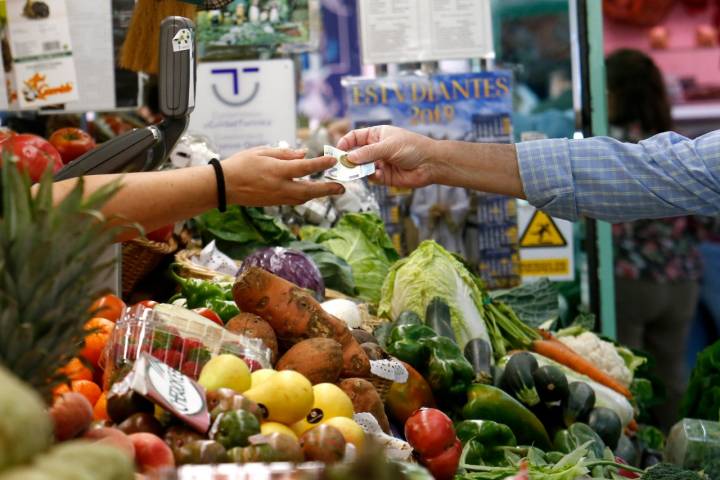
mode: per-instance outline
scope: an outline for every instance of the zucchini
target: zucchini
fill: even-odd
[[[541,402],[530,409],[542,422],[550,436],[553,437],[557,431],[565,428],[563,421],[563,412],[562,407],[558,404],[548,404]]]
[[[404,311],[399,314],[394,323],[393,326],[394,327],[407,324],[422,324],[422,320],[418,314],[413,311]]]
[[[564,424],[568,427],[577,422],[584,422],[588,417],[595,405],[595,394],[591,387],[584,382],[572,382],[569,386],[569,394],[566,400],[562,402],[563,412],[563,418]]]
[[[622,424],[618,415],[613,411],[607,408],[599,407],[594,409],[589,413],[588,425],[598,434],[605,444],[613,450],[617,448],[618,442],[622,434]]]
[[[617,457],[621,458],[629,464],[633,466],[638,466],[640,460],[638,449],[630,438],[624,434],[621,435],[616,448],[614,449],[614,453]]]
[[[502,390],[489,385],[473,384],[468,391],[468,402],[464,407],[462,412],[464,419],[490,420],[507,425],[515,434],[520,444],[533,445],[542,449],[549,449],[551,444],[548,434],[540,420],[529,410],[519,402]]]
[[[387,348],[387,340],[390,333],[393,327],[393,324],[389,322],[385,322],[380,325],[374,329],[373,334],[377,341],[379,345],[383,348]]]
[[[520,352],[511,356],[507,363],[503,374],[502,385],[503,389],[512,395],[526,405],[531,407],[536,405],[540,402],[540,398],[536,389],[533,377],[534,372],[538,369],[538,364],[533,355],[527,352]]]
[[[451,325],[451,318],[450,309],[447,303],[441,297],[434,297],[426,307],[425,318],[425,323],[439,335],[444,336],[456,341],[455,335]]]
[[[465,345],[464,352],[465,357],[473,367],[475,374],[475,382],[480,383],[492,383],[493,376],[492,367],[492,348],[488,341],[480,338],[476,338],[471,340]]]
[[[549,403],[566,400],[569,394],[569,386],[567,378],[563,372],[557,367],[549,365],[540,367],[533,373],[533,377],[536,389],[542,402]]]

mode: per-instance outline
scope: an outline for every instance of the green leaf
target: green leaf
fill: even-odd
[[[549,321],[556,322],[559,314],[558,292],[554,284],[547,279],[544,278],[537,281],[519,286],[507,291],[501,292],[493,295],[493,298],[503,302],[510,306],[520,319],[527,325],[536,328]]]
[[[399,256],[387,234],[381,219],[377,215],[366,213],[350,213],[343,216],[335,227],[330,229],[308,226],[301,228],[301,234],[302,240],[321,244],[326,247],[334,254],[343,259],[350,265],[358,294],[360,298],[376,304],[380,300],[381,288],[391,265],[398,260]]]

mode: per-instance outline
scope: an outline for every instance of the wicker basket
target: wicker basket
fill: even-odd
[[[196,264],[192,260],[192,258],[198,256],[200,254],[201,250],[197,248],[189,248],[178,251],[175,256],[175,261],[179,266],[176,271],[180,275],[187,278],[195,278],[205,280],[212,280],[218,278],[225,278],[229,276],[227,275]],[[236,261],[239,266],[240,262]]]
[[[174,253],[178,248],[176,240],[171,236],[167,243],[156,242],[141,238],[134,239],[122,244],[122,285],[123,295],[127,296],[142,279],[156,268],[165,256]]]

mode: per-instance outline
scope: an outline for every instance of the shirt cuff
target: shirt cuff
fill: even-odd
[[[578,217],[573,175],[570,155],[569,140],[565,139],[551,139],[517,143],[516,147],[519,169],[525,195],[529,203],[555,217],[575,221]]]

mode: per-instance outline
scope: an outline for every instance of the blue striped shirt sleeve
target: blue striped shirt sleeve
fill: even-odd
[[[636,144],[624,143],[605,137],[596,137],[579,140],[555,139],[520,143],[516,145],[520,173],[526,197],[530,203],[556,217],[574,220],[584,216],[612,222],[630,221],[645,218],[659,218],[691,214],[720,216],[720,130],[692,140],[672,132],[662,133]]]

